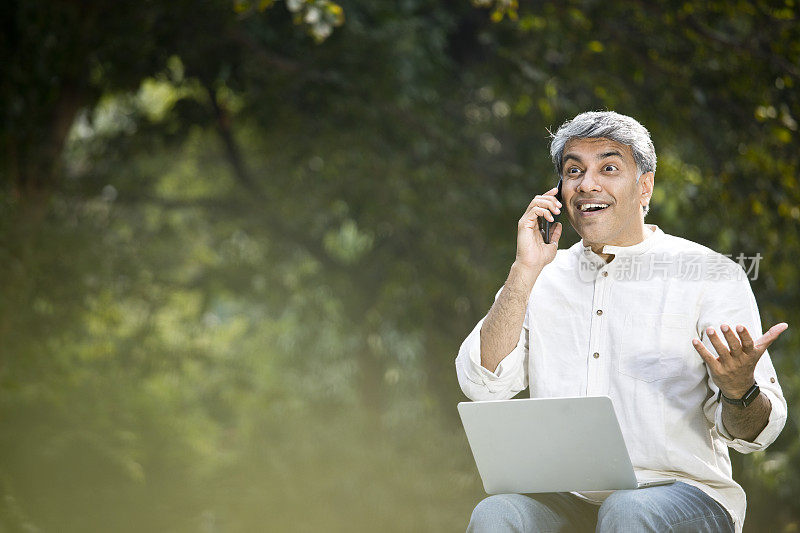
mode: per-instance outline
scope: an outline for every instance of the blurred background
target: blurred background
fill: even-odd
[[[463,531],[473,507],[484,495],[455,407],[463,398],[452,363],[464,337],[488,309],[514,258],[517,221],[532,198],[557,181],[548,157],[548,132],[583,110],[611,109],[634,116],[651,130],[659,159],[649,223],[727,254],[762,255],[754,288],[765,327],[785,320],[791,327],[770,350],[791,408],[786,429],[768,451],[744,456],[732,451],[735,475],[749,495],[747,532],[800,530],[799,373],[800,149],[800,12],[796,1],[641,1],[381,0],[6,0],[0,14],[0,531],[50,532]],[[561,240],[565,248],[579,239],[571,228]]]

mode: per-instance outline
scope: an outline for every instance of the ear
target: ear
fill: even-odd
[[[647,206],[649,202],[652,195],[654,183],[654,172],[648,172],[641,175],[638,184],[639,184],[640,198],[640,204],[642,207]]]

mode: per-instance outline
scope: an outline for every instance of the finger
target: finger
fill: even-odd
[[[720,328],[724,337],[727,342],[731,356],[737,357],[742,355],[742,346],[737,336],[735,335],[733,330],[726,324],[722,324]]]
[[[533,204],[543,207],[546,207],[552,211],[556,213],[560,212],[561,203],[552,196],[538,196],[533,199]]]
[[[543,208],[557,212],[560,212],[559,208],[555,205],[555,201],[553,197],[544,197],[539,195],[532,199],[523,215],[522,219],[529,218],[533,210],[538,207]]]
[[[754,342],[748,331],[745,327],[741,325],[737,325],[736,330],[739,337],[741,341],[742,349],[745,354],[752,355],[756,355],[757,350],[755,346]]]
[[[559,188],[555,187],[554,188],[548,191],[543,195],[542,196],[546,198],[551,199],[560,207],[562,206],[561,202],[556,198],[556,196],[558,189]]]
[[[525,213],[518,223],[518,230],[524,229],[541,230],[541,224],[539,219],[543,218],[547,219],[549,214],[549,219],[552,223],[553,219],[552,214],[546,209],[537,206],[533,206]]]
[[[765,334],[755,341],[755,345],[758,350],[766,350],[771,343],[779,337],[781,333],[788,329],[788,323],[778,323],[770,328]]]
[[[561,203],[554,197],[557,193],[558,189],[559,188],[555,187],[541,195],[536,195],[529,204],[528,208],[532,207],[537,201],[537,200],[542,198],[547,199],[551,199],[556,202],[559,207],[561,207]]]
[[[712,374],[714,374],[720,369],[720,364],[717,359],[705,346],[700,340],[695,338],[692,342],[694,347],[706,364],[708,368],[712,371]]]
[[[550,242],[552,244],[558,245],[558,242],[562,232],[562,225],[560,222],[556,223],[553,230],[552,231]]]
[[[536,223],[539,216],[535,211],[538,206],[534,204],[535,199],[528,207],[523,215],[520,219],[519,224],[520,226],[529,227],[533,227]]]
[[[730,355],[728,348],[713,328],[709,327],[706,331],[708,337],[722,362],[728,359]]]
[[[545,218],[551,222],[554,222],[554,218],[553,215],[549,209],[543,207],[535,206],[532,210],[537,216]]]

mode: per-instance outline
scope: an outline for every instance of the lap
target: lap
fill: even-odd
[[[734,529],[729,515],[723,507],[700,489],[683,483],[633,490],[619,490],[611,494],[599,508],[570,494],[560,493],[522,495],[518,494],[507,494],[491,496],[481,501],[474,510],[467,529],[467,533],[490,532],[575,532],[620,533],[628,531],[733,533]]]
[[[619,490],[611,494],[600,507],[598,514],[597,532],[652,531],[727,533],[733,533],[734,528],[729,514],[720,504],[701,490],[693,486],[680,482],[675,484],[634,490]]]
[[[593,533],[598,507],[567,493],[547,493],[545,494],[504,494],[491,496],[481,501],[473,511],[467,530],[468,533],[510,532],[521,533],[525,532],[550,533],[564,532]]]

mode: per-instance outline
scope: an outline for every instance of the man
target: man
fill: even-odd
[[[744,453],[765,449],[779,435],[788,411],[767,348],[788,326],[777,323],[762,337],[758,309],[746,276],[739,265],[699,244],[663,233],[659,227],[643,223],[654,187],[656,155],[648,130],[632,118],[612,112],[586,112],[563,124],[552,138],[551,156],[562,181],[561,201],[556,200],[556,188],[534,198],[518,223],[516,259],[490,310],[463,343],[455,362],[461,390],[472,400],[509,399],[530,384],[531,397],[610,396],[636,471],[642,478],[678,478],[678,484],[602,494],[495,495],[485,499],[473,511],[468,531],[688,531],[741,532],[746,506],[745,492],[732,478],[728,446]],[[582,240],[567,250],[556,250],[563,226],[557,222],[549,245],[545,244],[538,224],[541,216],[550,221],[563,210]]]

